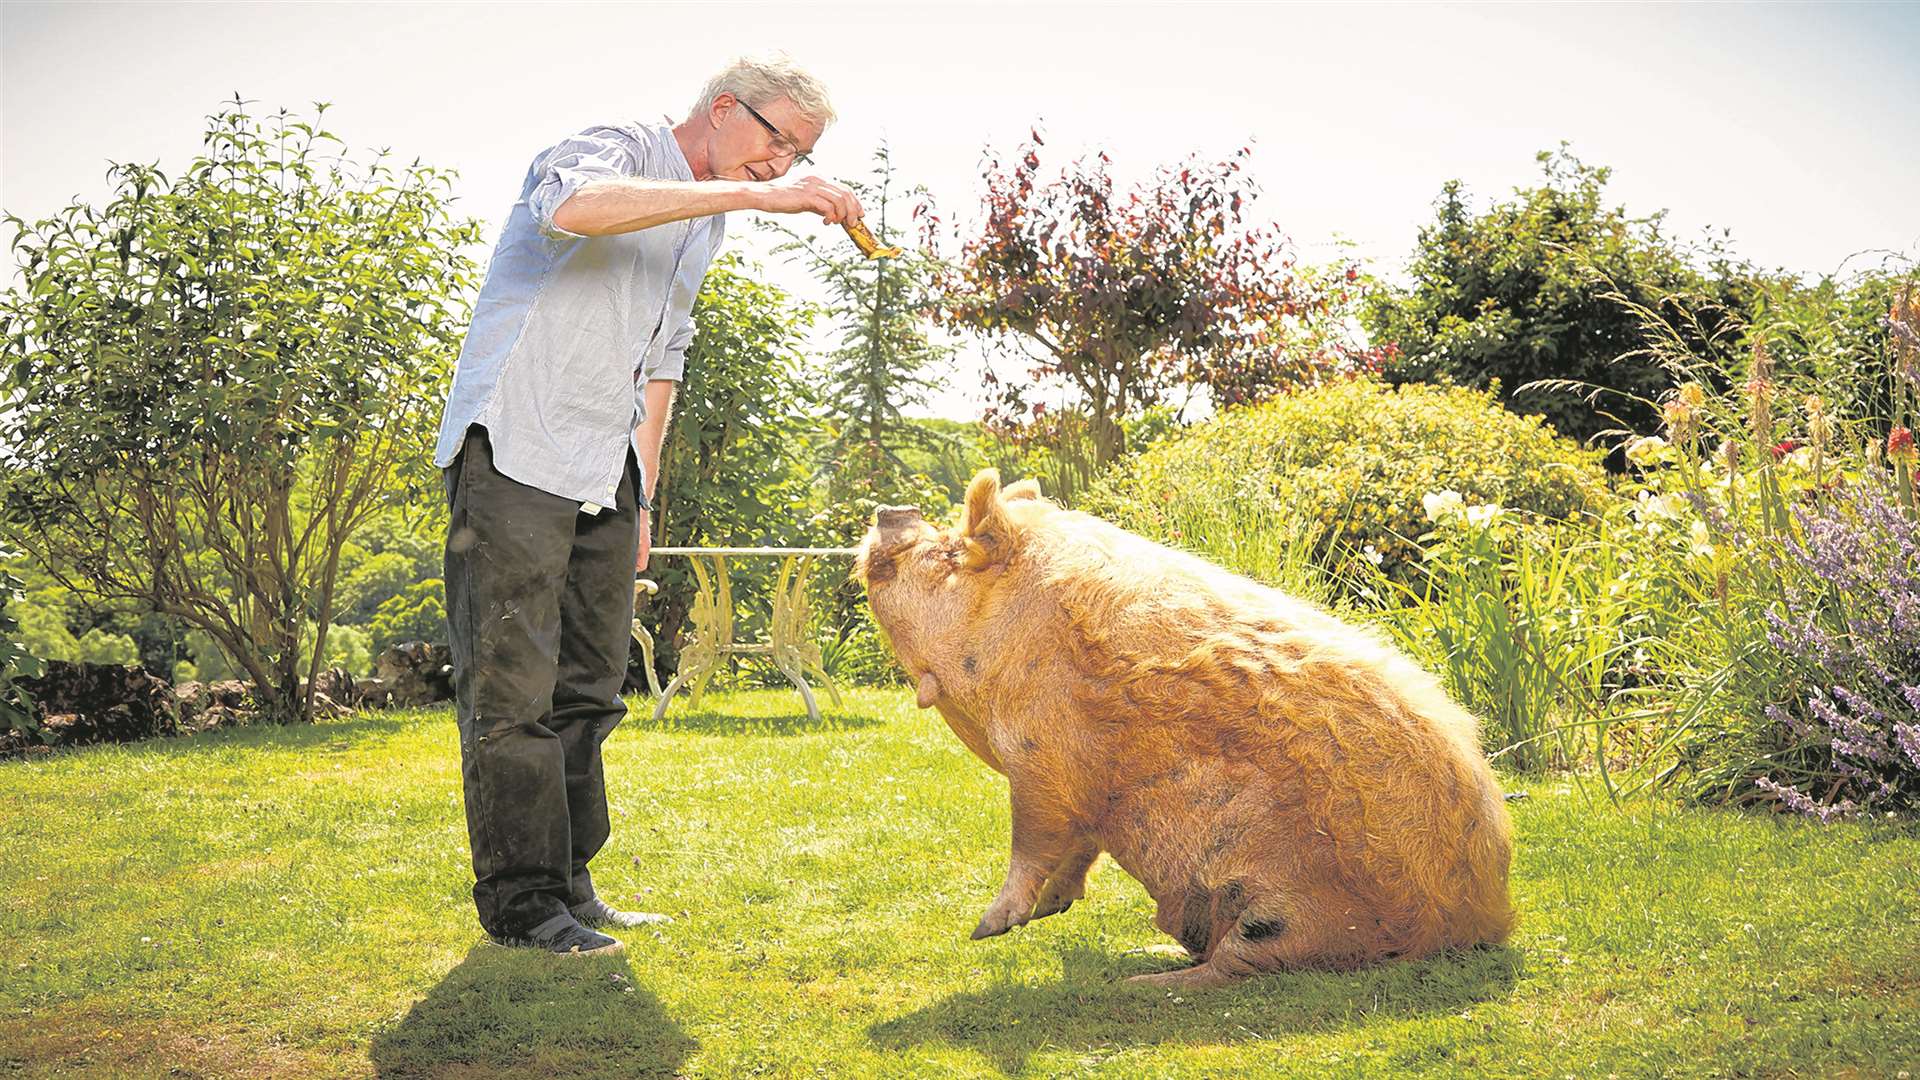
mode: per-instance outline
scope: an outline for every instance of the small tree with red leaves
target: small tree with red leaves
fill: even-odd
[[[1105,152],[1075,161],[1055,179],[1039,179],[1041,136],[1036,130],[1010,161],[989,147],[985,161],[985,222],[943,269],[938,317],[948,326],[972,330],[1029,362],[1028,381],[1009,381],[987,374],[993,396],[985,420],[991,428],[1017,440],[1046,440],[1074,426],[1032,398],[1044,384],[1070,387],[1095,469],[1125,452],[1125,420],[1163,402],[1180,386],[1204,385],[1220,404],[1244,404],[1368,358],[1332,329],[1354,270],[1316,275],[1297,269],[1287,238],[1275,228],[1247,223],[1243,213],[1257,189],[1244,170],[1248,147],[1215,164],[1196,159],[1159,171],[1127,194],[1116,196]],[[937,243],[938,217],[926,212],[929,245]]]

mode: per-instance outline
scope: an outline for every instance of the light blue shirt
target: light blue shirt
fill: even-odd
[[[553,213],[582,185],[605,178],[630,177],[690,181],[695,178],[668,124],[621,123],[590,127],[537,154],[492,254],[444,410],[434,463],[444,469],[456,458],[471,423],[487,428],[496,470],[511,479],[581,503],[589,511],[614,505],[629,446],[640,459],[636,428],[646,416],[643,390],[649,379],[681,379],[686,349],[693,335],[692,306],[724,234],[724,214],[682,220],[628,233],[588,238],[554,226]]]

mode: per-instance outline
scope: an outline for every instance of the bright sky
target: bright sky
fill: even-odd
[[[380,147],[459,171],[459,209],[488,223],[482,263],[534,153],[572,130],[611,118],[680,118],[710,73],[736,53],[783,47],[828,83],[842,119],[819,144],[822,174],[863,177],[877,139],[889,139],[902,179],[927,185],[950,213],[976,207],[983,145],[1013,146],[1038,119],[1058,156],[1104,148],[1127,177],[1196,152],[1219,157],[1253,138],[1259,213],[1281,223],[1310,262],[1335,259],[1341,239],[1387,274],[1404,261],[1443,181],[1458,177],[1482,201],[1537,178],[1534,153],[1568,139],[1584,161],[1613,167],[1612,195],[1637,213],[1666,208],[1679,235],[1724,227],[1746,258],[1803,272],[1833,271],[1857,251],[1920,249],[1920,4],[1491,6],[1059,5],[562,4],[0,3],[0,208],[33,221],[76,199],[104,201],[107,161],[155,161],[173,173],[200,151],[205,116],[237,90],[264,112],[331,101],[326,124],[358,151]],[[966,356],[936,414],[974,416],[979,358]],[[802,270],[767,260],[768,277],[806,296],[823,295]],[[771,246],[740,214],[731,218],[731,244],[756,256]]]

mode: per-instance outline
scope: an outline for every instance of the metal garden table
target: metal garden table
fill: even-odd
[[[810,718],[817,723],[822,719],[806,674],[814,674],[826,688],[836,708],[844,707],[836,685],[823,669],[820,645],[806,637],[809,612],[805,586],[817,558],[856,555],[855,548],[717,547],[662,547],[652,549],[651,556],[683,556],[689,559],[696,579],[696,594],[689,616],[694,628],[688,645],[681,650],[679,670],[657,700],[653,716],[656,722],[662,719],[676,691],[689,686],[689,703],[696,708],[709,682],[727,656],[735,654],[766,654],[801,693]],[[729,557],[780,557],[782,561],[773,596],[767,641],[740,642],[734,640],[734,607],[727,565]]]

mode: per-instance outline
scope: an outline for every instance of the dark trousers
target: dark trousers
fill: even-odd
[[[470,427],[461,454],[445,472],[451,514],[445,554],[445,579],[466,811],[475,877],[474,896],[481,927],[493,936],[516,937],[595,895],[587,865],[608,838],[610,828],[600,746],[627,712],[620,695],[626,670],[638,539],[635,496],[639,474],[631,450],[616,505],[596,515],[582,513],[578,503],[504,477],[494,469],[486,430]]]

